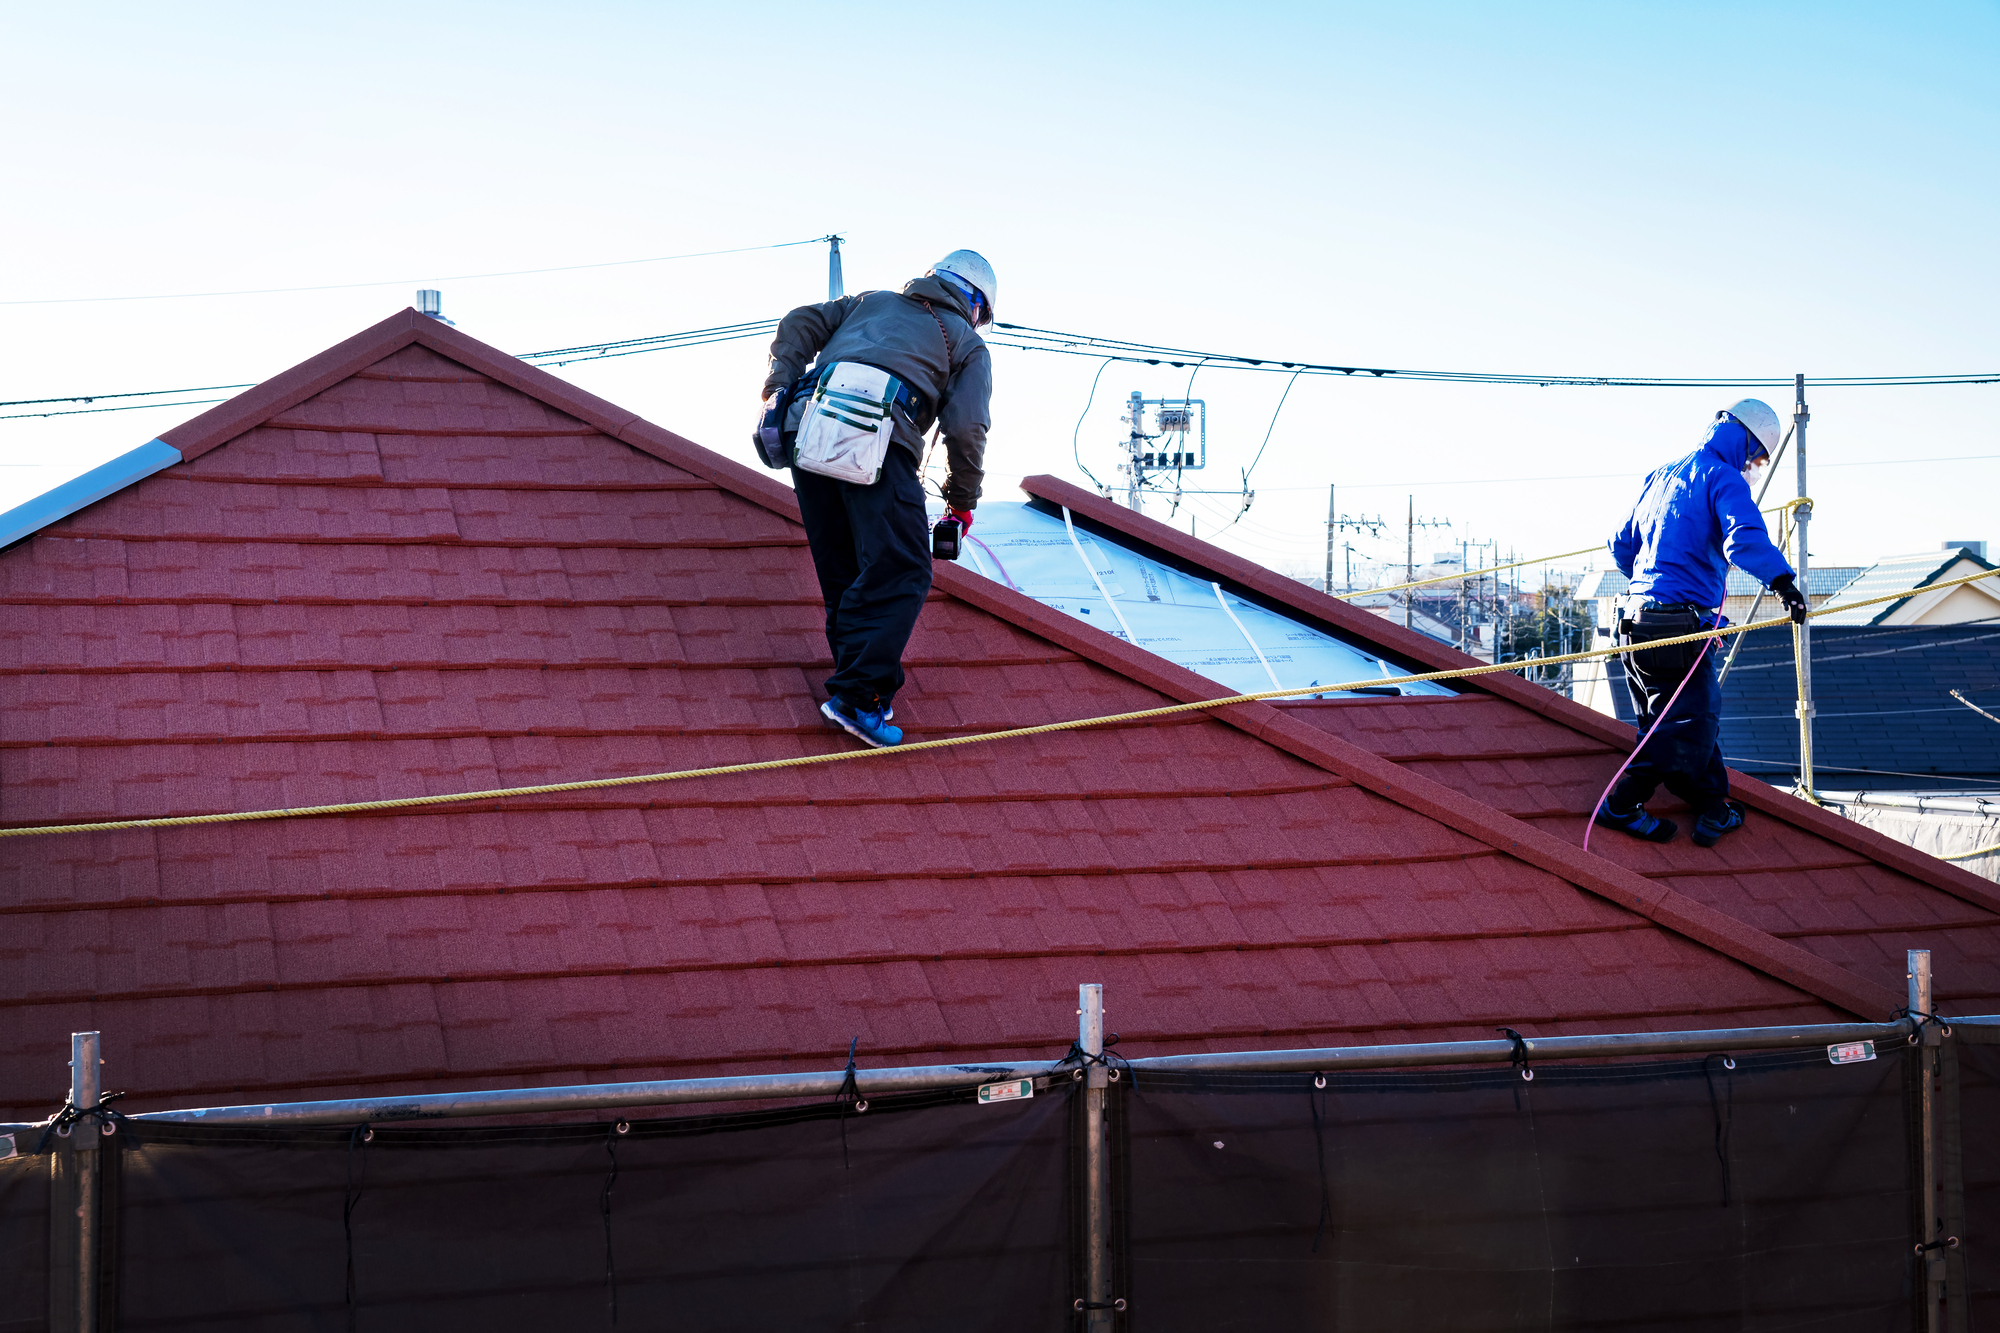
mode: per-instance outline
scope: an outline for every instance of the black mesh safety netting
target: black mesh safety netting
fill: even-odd
[[[1961,1160],[1952,1164],[1962,1173],[1962,1197],[1944,1210],[1947,1233],[1961,1240],[1948,1254],[1966,1291],[1967,1321],[1953,1324],[1957,1333],[1989,1333],[2000,1328],[2000,1028],[1975,1029],[1960,1025],[1952,1052],[1954,1063],[1944,1108],[1946,1116],[1955,1116],[1957,1134],[1947,1134],[1947,1149]]]
[[[873,1098],[864,1113],[839,1104],[677,1119],[534,1127],[274,1129],[125,1122],[118,1133],[117,1239],[115,1328],[255,1331],[629,1328],[651,1330],[875,1329],[909,1331],[1060,1326],[1068,1304],[1067,1084],[1029,1100],[979,1106],[968,1091]]]
[[[0,1160],[0,1276],[0,1333],[41,1333],[47,1326],[50,1219],[50,1170],[47,1156],[29,1154]],[[25,1131],[18,1135],[24,1152],[40,1138],[39,1132]]]
[[[1122,1069],[1107,1093],[1115,1329],[1454,1330],[1900,1330],[1920,1328],[1914,1049],[1884,1041],[1875,1060],[1832,1066],[1824,1050],[1579,1067],[1326,1074],[1169,1074]],[[277,1129],[126,1122],[105,1143],[103,1328],[255,1330],[560,1329],[1077,1329],[1083,1282],[1081,1088],[1061,1079],[1030,1101],[979,1106],[969,1090],[876,1098],[864,1114],[842,1103],[670,1119],[539,1126]],[[1946,1228],[1967,1242],[1953,1251],[1951,1333],[2000,1329],[2000,1267],[1980,1250],[2000,1215],[2000,1045],[1954,1044],[1941,1072]],[[49,1327],[51,1157],[0,1161],[1,1333]]]
[[[1148,1330],[1629,1330],[1909,1330],[1915,1305],[1909,1100],[1914,1062],[1884,1043],[1878,1060],[1833,1066],[1825,1050],[1582,1068],[1412,1073],[1306,1074],[1141,1075],[1128,1082],[1127,1195],[1130,1327]]]

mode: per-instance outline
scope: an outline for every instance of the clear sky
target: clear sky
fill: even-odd
[[[471,335],[516,352],[770,317],[826,293],[821,246],[532,277],[439,281],[452,275],[583,264],[845,234],[848,290],[899,285],[955,246],[979,248],[997,268],[1003,320],[1216,351],[1392,367],[1632,375],[1852,374],[2000,371],[1995,272],[2000,11],[1993,3],[1201,5],[448,4],[11,6],[5,117],[0,399],[256,381],[443,287],[446,313]],[[1701,390],[1506,387],[1302,379],[1273,423],[1283,377],[1209,368],[1193,388],[1212,405],[1210,489],[1233,489],[1269,430],[1251,511],[1218,540],[1282,570],[1318,569],[1330,482],[1345,510],[1451,520],[1418,536],[1419,558],[1470,538],[1537,555],[1601,541],[1652,467],[1694,446],[1725,393]],[[1817,562],[1857,563],[1958,538],[2000,540],[2000,384],[1814,391],[1811,436]],[[1096,361],[998,350],[987,496],[998,501],[1033,472],[1081,479],[1070,452],[1109,481],[1124,395],[1183,393],[1186,371],[1111,365],[1084,412]],[[764,352],[754,341],[648,355],[557,372],[684,435],[744,460]],[[158,434],[199,408],[0,421],[0,508]],[[19,301],[377,282],[390,285],[265,296],[18,305]],[[1172,520],[1211,536],[1238,506],[1220,495],[1190,499]],[[1394,540],[1348,537],[1364,555],[1402,557]]]

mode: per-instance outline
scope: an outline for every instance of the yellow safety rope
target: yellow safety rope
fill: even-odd
[[[1789,624],[1789,617],[1776,618],[1648,642],[1507,663],[1249,693],[1090,718],[900,745],[679,771],[460,793],[241,812],[1,829],[0,837],[184,826],[376,811],[560,793],[845,762],[1130,722],[1293,696],[1332,694],[1351,689],[1458,679],[1659,649]],[[1908,590],[1826,609],[1848,610],[1902,598],[1921,590]],[[1927,586],[1931,591],[2000,576],[1998,569]]]
[[[1939,859],[1951,862],[1963,861],[1989,855],[2000,851],[2000,843],[1991,845],[1963,853],[1939,856]]]

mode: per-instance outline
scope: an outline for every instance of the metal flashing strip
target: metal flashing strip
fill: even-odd
[[[1121,1059],[1116,1063],[1134,1071],[1320,1072],[1511,1063],[1522,1053],[1538,1061],[1769,1050],[1810,1050],[1843,1042],[1907,1042],[1912,1030],[1909,1022],[1857,1023],[1535,1038],[1503,1039],[1269,1051],[1203,1053]],[[806,1073],[748,1075],[576,1086],[433,1093],[308,1102],[243,1105],[138,1113],[128,1118],[143,1123],[289,1126],[376,1123],[738,1101],[838,1096],[845,1083],[845,1069]],[[854,1070],[855,1085],[863,1098],[895,1092],[976,1087],[983,1083],[1075,1073],[1068,1060]],[[2000,1016],[1951,1019],[1952,1024],[2000,1024]],[[21,1131],[34,1125],[0,1125],[0,1131]]]
[[[8,547],[43,528],[121,490],[135,482],[182,461],[182,452],[156,438],[61,484],[51,490],[0,515],[0,548]]]

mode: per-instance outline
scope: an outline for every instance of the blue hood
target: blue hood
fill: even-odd
[[[1750,454],[1761,446],[1740,421],[1725,412],[1711,425],[1701,448],[1649,475],[1634,510],[1608,545],[1619,569],[1631,579],[1630,592],[1657,601],[1719,607],[1725,596],[1728,565],[1733,564],[1765,583],[1793,571],[1773,542],[1742,471]]]
[[[1732,415],[1723,413],[1711,426],[1703,447],[1717,456],[1733,471],[1743,472],[1754,453],[1763,452],[1763,447],[1745,426]]]

